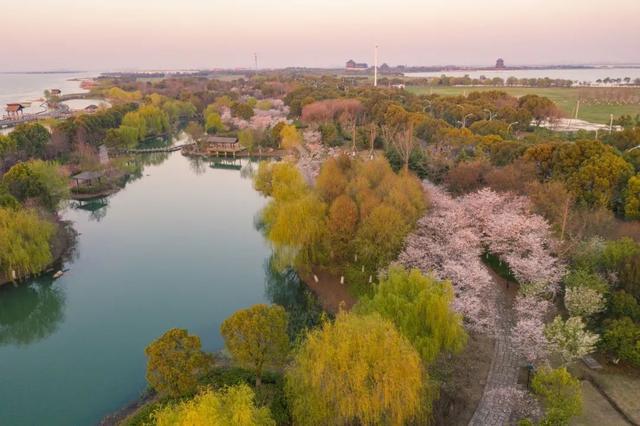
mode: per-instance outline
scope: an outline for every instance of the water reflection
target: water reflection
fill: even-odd
[[[17,345],[28,345],[47,337],[55,331],[64,318],[65,293],[63,289],[55,285],[51,278],[41,277],[28,285],[6,286],[0,288],[0,346],[12,344]]]
[[[201,175],[205,173],[207,170],[207,162],[201,157],[187,157],[189,162],[190,169],[197,175]]]
[[[106,216],[107,211],[109,207],[109,201],[108,197],[100,197],[102,198],[90,199],[92,200],[75,201],[71,202],[70,206],[75,209],[85,210],[89,212],[89,220],[99,222]]]
[[[283,306],[289,315],[289,334],[291,339],[294,340],[306,330],[315,326],[320,322],[323,314],[322,309],[314,294],[310,291],[293,269],[289,268],[279,271],[275,266],[274,256],[271,256],[265,263],[265,268],[266,294],[271,302]]]

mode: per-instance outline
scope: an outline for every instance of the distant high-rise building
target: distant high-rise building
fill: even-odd
[[[498,58],[496,62],[495,68],[497,69],[501,69],[505,68],[504,60],[502,58]]]

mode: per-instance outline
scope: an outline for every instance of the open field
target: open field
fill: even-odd
[[[472,87],[450,86],[407,86],[406,90],[418,94],[427,94],[431,93],[443,95],[462,95],[477,91],[499,90],[518,97],[530,94],[535,94],[547,97],[557,104],[568,116],[573,116],[578,98],[582,100],[580,107],[578,118],[588,121],[597,123],[608,124],[611,113],[615,117],[626,114],[633,116],[640,113],[640,100],[632,104],[609,104],[604,103],[596,104],[592,101],[584,102],[585,95],[592,99],[601,93],[603,97],[610,97],[615,90],[608,88],[543,88],[521,87],[494,87],[480,86]],[[630,94],[637,99],[640,95],[640,88],[624,88],[625,93]]]
[[[571,420],[571,425],[579,426],[624,425],[629,424],[609,403],[594,387],[589,381],[585,380],[582,383],[583,405],[583,414]]]

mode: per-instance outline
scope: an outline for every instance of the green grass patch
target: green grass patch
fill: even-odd
[[[416,94],[436,94],[446,96],[452,96],[467,95],[472,92],[500,90],[516,97],[532,94],[547,97],[552,101],[569,116],[574,117],[577,101],[582,90],[596,91],[601,89],[595,88],[551,88],[517,87],[469,86],[465,87],[459,86],[407,86],[406,90]],[[595,104],[581,103],[578,118],[584,120],[595,123],[608,124],[612,113],[616,117],[623,115],[633,115],[640,114],[640,104]],[[613,90],[610,88],[602,88],[603,92]]]

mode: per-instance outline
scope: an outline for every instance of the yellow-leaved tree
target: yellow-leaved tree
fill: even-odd
[[[281,143],[281,148],[288,150],[292,149],[301,144],[302,138],[299,132],[294,125],[284,125],[280,131]]]
[[[325,322],[320,328],[308,333],[307,338],[296,352],[293,363],[286,373],[285,388],[294,422],[301,425],[325,425],[372,424],[403,425],[415,419],[423,418],[429,414],[431,405],[427,377],[418,354],[407,339],[396,330],[392,323],[376,314],[362,316],[353,314],[339,313],[334,322]]]
[[[258,304],[246,309],[238,310],[221,324],[221,333],[225,341],[225,345],[233,357],[234,361],[242,366],[253,370],[256,376],[256,387],[261,385],[261,377],[265,367],[279,367],[283,365],[289,350],[289,340],[287,332],[288,322],[287,314],[283,307],[276,305],[268,306],[264,304]]]
[[[178,397],[194,393],[197,389],[199,378],[209,370],[213,362],[211,358],[201,351],[200,337],[188,334],[187,330],[174,328],[168,331],[144,349],[148,360],[146,377],[150,386],[163,396]]]
[[[166,406],[155,412],[152,416],[155,426],[225,426],[229,425],[240,426],[275,426],[275,422],[272,418],[269,409],[265,407],[256,407],[254,400],[254,394],[249,386],[243,384],[216,391],[211,389],[205,390],[190,400]]]

